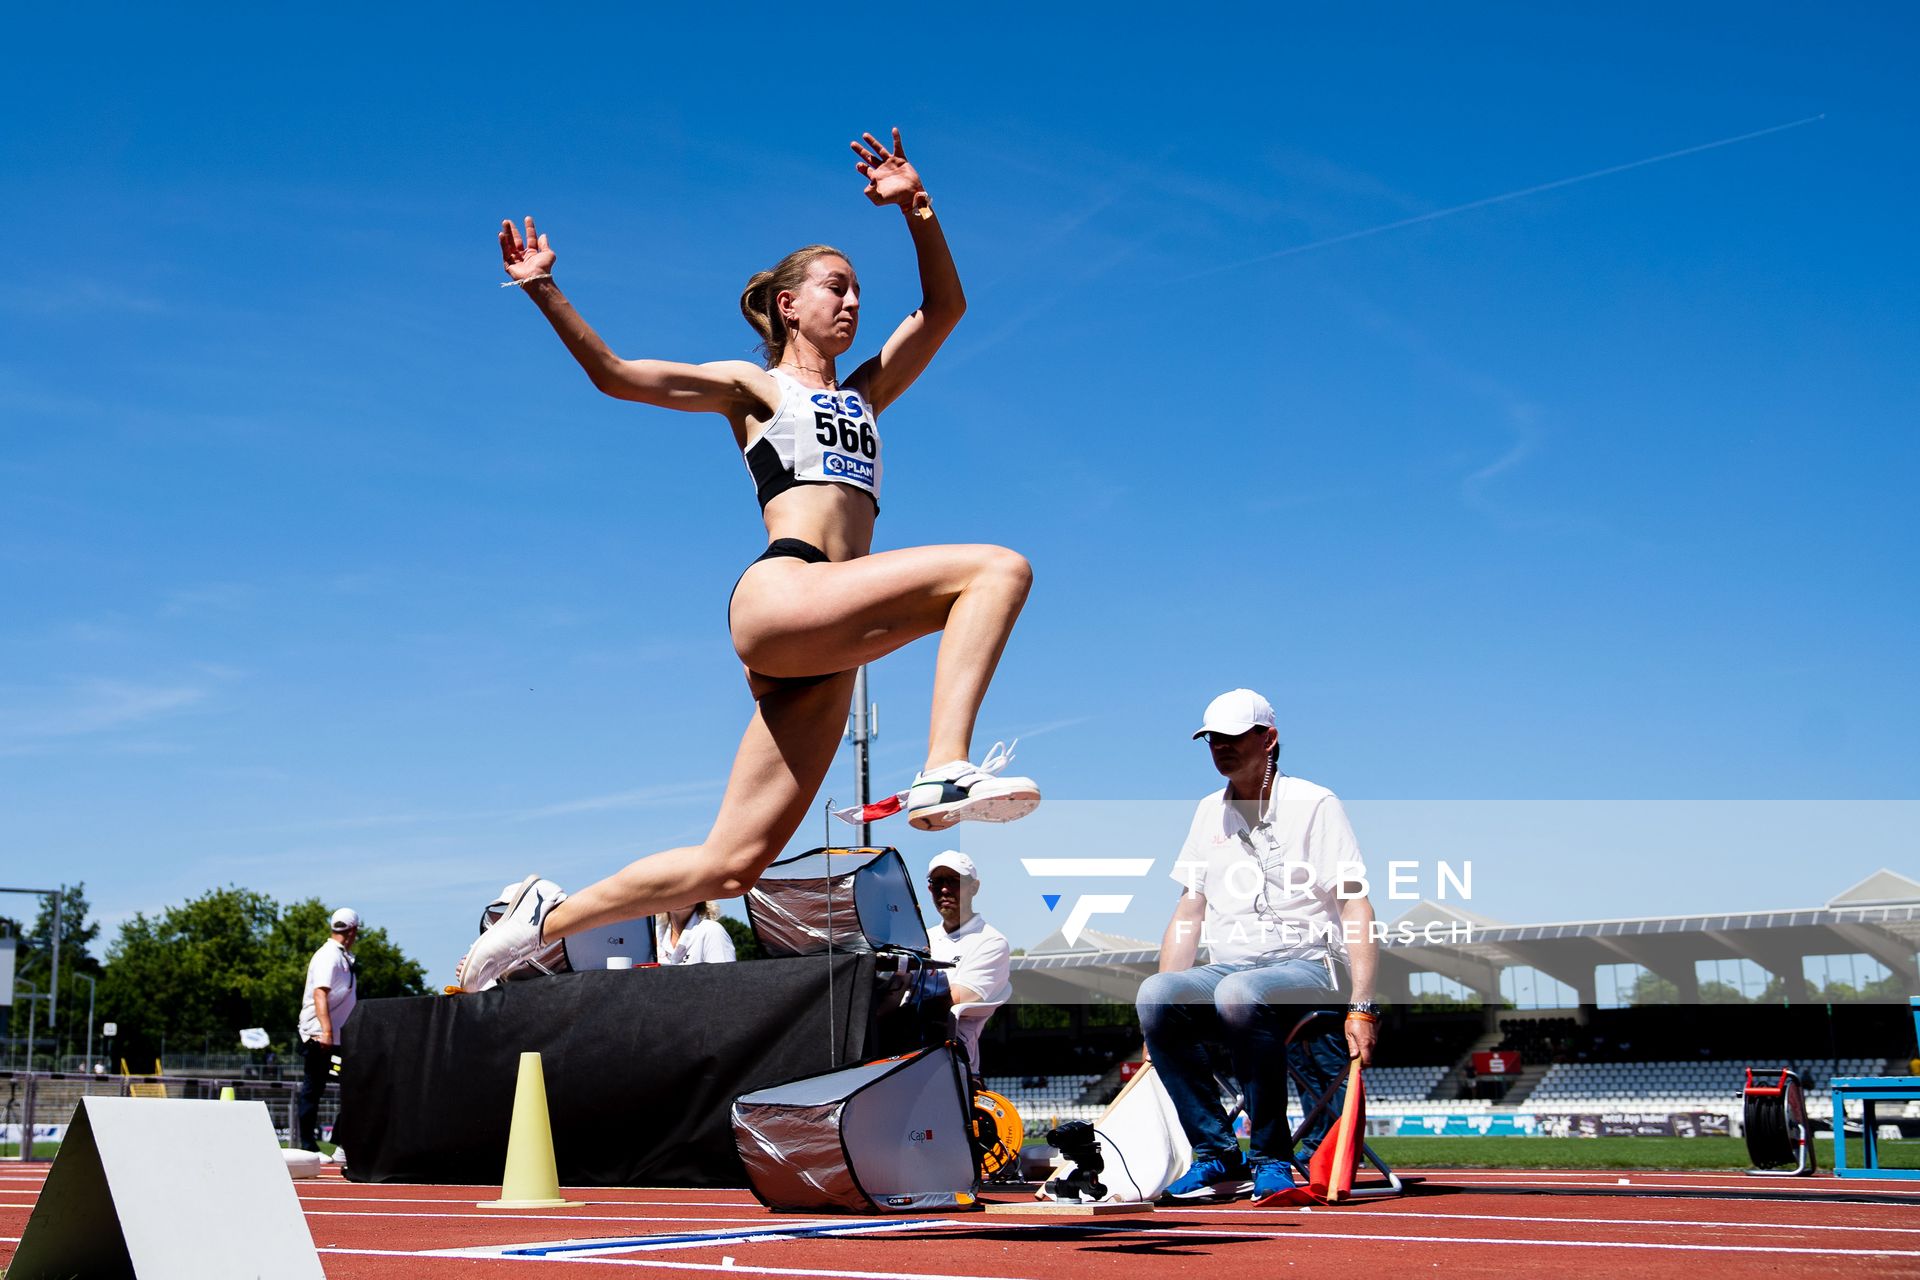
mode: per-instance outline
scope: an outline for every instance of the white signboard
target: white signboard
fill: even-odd
[[[117,1035],[117,1024],[113,1022],[105,1022],[102,1027],[102,1034],[104,1038],[111,1039]]]
[[[0,1008],[12,1007],[13,999],[14,977],[17,940],[10,936],[0,939]]]

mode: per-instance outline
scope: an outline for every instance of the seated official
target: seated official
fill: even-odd
[[[932,959],[953,965],[947,972],[956,1025],[956,1037],[964,1049],[971,1072],[979,1075],[979,1038],[989,1015],[1012,996],[1008,939],[972,909],[981,884],[972,859],[957,851],[945,851],[930,861],[926,884],[941,922],[929,932]]]
[[[1214,768],[1228,784],[1200,801],[1173,875],[1184,886],[1161,946],[1160,969],[1139,988],[1137,1007],[1147,1047],[1193,1151],[1192,1166],[1165,1194],[1176,1200],[1230,1200],[1251,1190],[1257,1200],[1280,1196],[1293,1185],[1290,1164],[1296,1158],[1287,1120],[1288,1059],[1318,1094],[1331,1089],[1337,1107],[1349,1056],[1370,1061],[1378,1029],[1372,994],[1377,955],[1360,851],[1343,807],[1333,792],[1278,770],[1279,744],[1273,709],[1264,697],[1241,688],[1214,699],[1194,737],[1207,739]],[[1343,1033],[1307,1035],[1288,1050],[1285,1037],[1298,1018],[1315,1006],[1337,1005],[1346,986],[1352,991]],[[1228,1067],[1243,1091],[1251,1131],[1249,1152],[1244,1157],[1221,1102],[1214,1069]],[[1304,1135],[1298,1158],[1304,1160],[1325,1130]],[[1207,944],[1209,964],[1195,966],[1200,943]]]
[[[735,962],[737,956],[731,936],[719,921],[717,909],[709,902],[702,901],[689,906],[655,916],[655,948],[658,964],[665,965]]]

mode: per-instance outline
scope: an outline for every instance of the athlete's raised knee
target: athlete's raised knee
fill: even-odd
[[[992,585],[1023,601],[1032,586],[1033,573],[1031,564],[1024,555],[1005,547],[993,546],[987,548],[975,575],[975,586]]]

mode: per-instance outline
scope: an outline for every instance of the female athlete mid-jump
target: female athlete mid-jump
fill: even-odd
[[[531,297],[598,390],[622,400],[725,417],[757,491],[770,544],[737,581],[729,606],[730,633],[757,705],[731,769],[718,816],[702,844],[655,853],[570,896],[536,875],[525,879],[461,964],[461,988],[479,991],[548,944],[598,925],[740,894],[753,884],[802,823],[843,736],[856,667],[940,631],[926,763],[911,785],[905,808],[912,826],[934,831],[964,820],[1009,821],[1033,811],[1041,797],[1031,779],[996,776],[1000,760],[969,764],[976,714],[1032,582],[1028,562],[1016,552],[990,544],[925,547],[870,554],[882,472],[877,418],[916,380],[958,322],[966,306],[954,263],[920,176],[905,157],[897,128],[888,147],[868,134],[852,145],[870,202],[901,209],[916,252],[924,298],[874,355],[842,379],[837,363],[853,345],[861,312],[858,280],[846,256],[822,244],[801,248],[747,282],[740,308],[763,339],[768,367],[733,360],[696,364],[618,358],[570,305],[551,277],[557,255],[529,216],[524,233],[506,221],[499,235],[506,273]]]

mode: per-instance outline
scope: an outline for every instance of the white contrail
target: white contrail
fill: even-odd
[[[1826,118],[1824,113],[1817,115],[1521,189],[1272,252],[1230,264],[1205,269],[1181,279],[1189,280],[1312,251],[1473,210],[1751,140],[1815,123]]]

